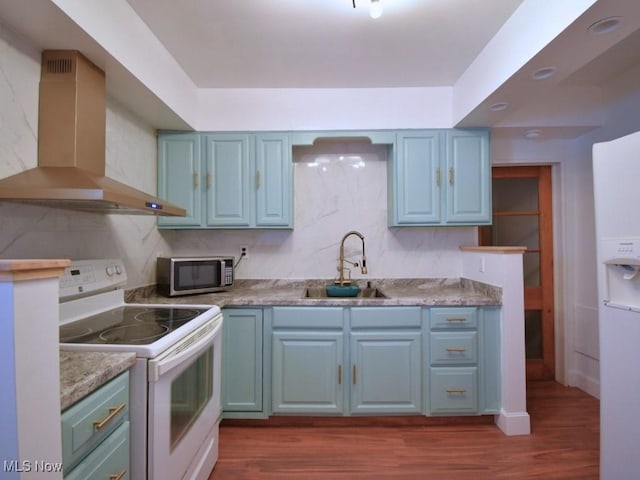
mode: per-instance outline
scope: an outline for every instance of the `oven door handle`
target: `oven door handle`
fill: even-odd
[[[204,325],[186,338],[176,344],[172,348],[155,359],[149,360],[148,365],[148,380],[151,382],[157,382],[160,377],[191,358],[196,358],[213,345],[214,338],[221,334],[223,322],[222,315],[218,315],[212,322]]]

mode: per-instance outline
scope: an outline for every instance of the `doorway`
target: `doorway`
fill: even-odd
[[[552,188],[551,166],[493,166],[492,172],[493,218],[492,226],[479,227],[479,244],[485,246],[523,246],[527,249],[523,255],[526,372],[527,380],[550,380],[555,378],[554,304],[553,267]]]

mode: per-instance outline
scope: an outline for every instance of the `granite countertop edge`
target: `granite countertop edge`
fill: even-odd
[[[60,399],[62,412],[75,403],[134,365],[137,357],[134,352],[117,352],[60,351]]]
[[[220,308],[250,306],[440,306],[500,306],[502,302],[502,289],[496,286],[464,278],[419,278],[414,279],[360,279],[353,282],[360,286],[377,288],[385,294],[387,298],[305,298],[306,288],[317,288],[333,282],[333,279],[296,280],[250,279],[236,280],[234,287],[226,291],[212,293],[169,297],[160,295],[154,285],[126,291],[126,298],[127,303],[191,304],[216,305]]]

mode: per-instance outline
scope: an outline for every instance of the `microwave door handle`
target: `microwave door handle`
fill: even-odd
[[[182,342],[172,347],[170,351],[155,359],[148,361],[148,374],[150,382],[157,382],[161,376],[165,374],[191,357],[196,358],[211,346],[212,340],[221,333],[223,323],[221,317],[215,324],[214,328],[196,341],[197,342],[181,350]]]
[[[224,286],[225,284],[225,262],[224,260],[220,260],[219,263],[220,268],[219,273],[220,277],[220,285],[218,286]]]

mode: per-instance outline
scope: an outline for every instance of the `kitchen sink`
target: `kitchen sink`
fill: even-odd
[[[325,288],[307,288],[304,294],[304,298],[315,299],[325,299],[329,298],[334,299],[383,299],[388,298],[382,291],[377,288],[361,288],[357,295],[353,296],[346,296],[342,297],[338,296],[329,296]]]

